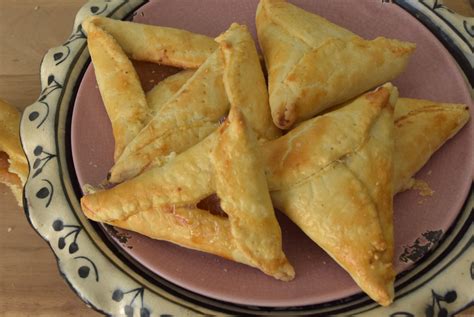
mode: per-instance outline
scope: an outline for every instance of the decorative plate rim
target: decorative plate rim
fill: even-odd
[[[275,315],[290,314],[355,314],[364,313],[368,315],[413,316],[448,309],[452,312],[460,310],[474,301],[469,295],[469,282],[458,284],[460,267],[468,264],[472,284],[474,280],[474,229],[473,220],[474,194],[472,185],[463,207],[451,228],[432,250],[412,269],[397,276],[395,302],[387,308],[378,306],[362,294],[319,305],[279,308],[248,306],[226,303],[187,291],[164,280],[152,286],[143,273],[132,272],[133,268],[125,269],[128,261],[111,249],[82,214],[78,214],[77,187],[75,187],[70,148],[69,128],[73,102],[81,79],[90,60],[86,47],[86,39],[79,22],[89,15],[101,15],[124,19],[149,0],[91,0],[80,9],[76,16],[73,32],[63,45],[49,50],[41,62],[41,93],[37,101],[25,109],[21,122],[20,133],[23,147],[29,163],[30,173],[24,189],[23,201],[26,217],[35,231],[47,242],[56,258],[59,272],[69,286],[87,305],[104,314],[117,315],[134,313],[140,316],[159,315],[163,316],[174,315],[184,316],[197,314],[270,314]],[[474,30],[474,19],[460,16],[449,10],[438,0],[396,0],[397,4],[413,15],[430,29],[448,49],[456,59],[473,86],[474,79],[468,69],[474,66],[474,35],[468,29]],[[422,303],[412,299],[426,298]]]

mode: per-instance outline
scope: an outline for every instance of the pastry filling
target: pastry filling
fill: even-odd
[[[204,210],[208,210],[211,214],[219,216],[226,218],[228,218],[228,216],[225,212],[221,207],[220,202],[220,198],[216,195],[218,194],[213,194],[201,200],[197,205],[198,208]]]
[[[0,151],[0,182],[2,182],[10,185],[14,185],[21,186],[21,181],[19,177],[16,174],[9,172],[10,163],[9,162],[9,157],[7,153]]]

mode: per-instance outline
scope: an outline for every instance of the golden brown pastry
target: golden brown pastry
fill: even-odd
[[[19,205],[22,206],[22,190],[28,175],[28,164],[20,143],[19,131],[21,114],[16,108],[1,100],[0,101],[0,182],[4,183],[10,187],[15,196]]]
[[[111,189],[84,196],[81,200],[81,205],[85,215],[91,219],[135,231],[156,239],[167,240],[186,247],[214,254],[258,268],[267,274],[281,280],[291,280],[294,276],[294,270],[287,260],[282,250],[281,234],[270,199],[265,177],[257,152],[257,144],[252,131],[247,126],[239,110],[233,108],[227,120],[219,129],[163,167],[156,167]],[[213,193],[217,193],[221,200],[221,206],[226,215],[216,215],[197,207],[198,202]]]
[[[153,118],[127,146],[122,154],[116,161],[110,172],[109,182],[118,183],[137,175],[151,165],[161,165],[165,163],[177,153],[181,152],[203,139],[218,127],[218,120],[228,112],[229,106],[222,79],[224,62],[221,50],[216,50],[170,100],[160,108]]]
[[[165,27],[141,24],[132,22],[120,21],[104,17],[93,16],[86,19],[82,24],[87,33],[90,25],[94,24],[102,28],[114,37],[129,57],[136,60],[152,62],[167,65],[183,68],[197,68],[202,65],[207,58],[214,52],[218,45],[212,38],[202,35],[178,29]]]
[[[112,125],[115,143],[114,160],[118,159],[125,148],[146,125],[156,113],[184,84],[195,72],[191,70],[185,70],[169,77],[160,83],[145,95],[137,74],[131,62],[115,39],[103,29],[95,24],[93,19],[87,19],[83,25],[88,34],[88,46],[91,56],[100,92],[110,120]]]
[[[258,139],[269,140],[275,139],[281,135],[280,131],[273,123],[268,102],[268,94],[265,81],[260,62],[254,42],[246,26],[240,25],[233,23],[228,30],[216,38],[224,57],[225,63],[223,78],[224,86],[230,103],[240,105],[240,109],[243,113],[250,127],[254,130]]]
[[[280,138],[266,144],[263,148],[263,154],[266,164],[266,173],[275,207],[281,210],[348,272],[360,287],[373,299],[383,305],[387,305],[393,300],[393,283],[395,275],[392,265],[393,251],[392,189],[393,115],[393,106],[397,98],[397,90],[392,85],[387,84],[352,101],[342,108],[304,123]]]
[[[162,80],[149,91],[146,94],[146,99],[151,112],[151,116],[155,116],[158,111],[176,94],[187,81],[191,78],[195,71],[193,70],[183,70]]]
[[[351,32],[328,21],[321,17],[303,10],[283,0],[261,0],[258,6],[256,20],[258,38],[264,54],[268,75],[270,103],[274,124],[283,129],[289,129],[293,124],[309,118],[332,106],[342,103],[370,89],[393,79],[403,71],[411,54],[415,48],[414,44],[379,37],[371,41],[364,40]]]
[[[229,109],[229,102],[242,105],[240,108],[247,119],[251,128],[255,131],[259,140],[266,140],[273,139],[279,136],[280,132],[274,125],[271,119],[265,82],[254,43],[246,27],[234,23],[228,30],[216,39],[220,43],[219,47],[168,102],[158,111],[153,119],[148,124],[125,149],[121,157],[117,160],[110,173],[109,182],[118,183],[137,175],[144,170],[156,165],[162,165],[178,154],[200,141],[217,128],[219,122]]]
[[[428,161],[432,154],[440,148],[445,142],[456,134],[469,120],[469,111],[467,105],[459,104],[437,103],[432,101],[415,99],[400,98],[397,103],[395,110],[395,163],[394,167],[395,181],[394,188],[396,193],[410,188],[413,184],[412,176]]]
[[[235,107],[231,110],[229,118],[218,131],[219,137],[216,145],[212,153],[211,158],[214,167],[216,194],[221,199],[220,206],[228,214],[232,233],[236,240],[240,251],[249,259],[251,265],[259,268],[267,274],[284,281],[293,279],[294,275],[293,267],[289,263],[282,250],[281,230],[275,216],[259,151],[256,138],[252,129],[246,127],[244,118]],[[242,104],[232,102],[233,106]]]
[[[87,32],[88,40],[88,47],[92,60],[100,92],[108,115],[111,122],[115,143],[114,160],[118,159],[124,150],[125,146],[130,143],[143,128],[149,119],[149,111],[147,102],[137,74],[131,62],[125,54],[120,46],[111,35],[93,23],[87,22],[91,20],[86,20],[82,25]]]
[[[389,264],[393,255],[393,239],[392,216],[389,197],[390,180],[388,171],[391,159],[387,154],[391,144],[379,141],[391,138],[390,127],[385,123],[391,111],[377,109],[369,104],[381,99],[383,90],[378,90],[374,93],[365,94],[367,104],[360,104],[364,99],[359,98],[325,115],[306,121],[282,137],[263,145],[263,151],[267,178],[274,205],[284,212],[318,244],[328,251],[354,278],[366,293],[383,305],[389,304],[392,299],[392,286],[393,271],[383,266]],[[470,118],[466,105],[437,103],[430,101],[401,98],[396,103],[394,118],[393,193],[399,192],[442,144],[460,130]],[[368,261],[359,255],[366,255],[360,247],[365,245],[352,236],[348,239],[344,236],[349,230],[338,237],[333,228],[351,227],[356,231],[358,226],[369,226],[376,218],[368,218],[367,214],[361,219],[347,211],[350,204],[344,206],[342,219],[328,217],[330,210],[335,210],[342,204],[344,195],[353,195],[357,188],[342,184],[341,164],[345,164],[350,173],[363,185],[375,184],[375,186],[365,186],[366,193],[374,203],[366,212],[376,207],[381,229],[386,243],[384,252],[374,252],[374,270],[357,261]],[[394,104],[396,93],[392,92],[390,104]],[[329,204],[326,200],[333,196],[336,202]],[[346,245],[347,241],[357,242],[357,246]],[[333,182],[328,175],[338,175]],[[369,241],[376,243],[376,237],[372,236]],[[346,255],[350,258],[338,259],[342,254]],[[336,226],[331,225],[331,221],[338,222]],[[373,276],[363,275],[372,272]],[[335,248],[335,255],[330,249]],[[389,85],[384,89],[391,89]]]

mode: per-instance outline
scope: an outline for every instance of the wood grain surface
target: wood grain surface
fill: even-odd
[[[99,314],[86,306],[68,286],[59,274],[54,256],[47,245],[30,226],[22,210],[18,207],[14,198],[5,185],[0,185],[0,316],[98,316]],[[87,0],[0,0],[0,97],[21,110],[33,102],[38,96],[40,91],[39,72],[40,61],[48,49],[60,45],[71,32],[75,14]],[[474,11],[468,0],[446,0],[445,3],[466,16],[473,16]],[[474,310],[470,309],[464,316],[474,316]]]

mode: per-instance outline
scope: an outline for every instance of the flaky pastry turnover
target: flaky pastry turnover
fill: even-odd
[[[21,146],[19,134],[20,122],[21,113],[16,108],[1,100],[0,101],[0,182],[4,183],[10,187],[19,205],[22,206],[22,190],[28,175],[28,164],[24,153]]]
[[[346,101],[370,89],[393,79],[403,71],[411,54],[415,48],[414,44],[380,37],[370,41],[365,40],[348,30],[334,24],[321,17],[301,9],[283,0],[261,0],[257,9],[256,22],[259,43],[262,49],[268,73],[268,79],[270,103],[273,119],[276,125],[283,129],[288,129],[296,123],[307,119],[330,107]]]
[[[331,255],[354,279],[367,294],[382,305],[388,305],[393,299],[393,283],[394,273],[391,266],[393,254],[393,226],[390,192],[396,193],[409,187],[411,178],[427,161],[436,150],[463,127],[469,119],[469,111],[465,105],[436,103],[431,101],[401,98],[397,102],[396,91],[389,84],[362,96],[336,110],[304,122],[280,138],[265,144],[262,148],[267,178],[274,206],[285,213],[314,241]],[[396,104],[393,120],[391,107]],[[393,157],[389,152],[393,146]],[[393,175],[390,168],[393,164]]]
[[[413,176],[445,142],[456,134],[468,121],[470,117],[468,107],[462,104],[439,103],[427,100],[414,99],[408,98],[400,98],[397,103],[395,110],[395,149],[394,158],[395,162],[394,169],[395,178],[394,189],[396,193],[410,188],[413,184]]]
[[[118,160],[125,148],[143,128],[149,119],[149,111],[147,101],[138,76],[131,62],[115,39],[111,35],[101,28],[97,26],[89,19],[82,23],[87,33],[88,41],[88,47],[94,67],[95,74],[100,92],[109,118],[111,122],[115,143],[114,156],[114,160]]]
[[[388,84],[372,92],[362,95],[340,109],[303,123],[279,139],[269,142],[263,148],[263,154],[266,164],[266,174],[275,207],[283,212],[350,274],[357,284],[373,299],[383,305],[387,305],[393,300],[393,283],[395,275],[392,265],[393,251],[392,189],[393,177],[393,110],[397,97],[397,89]]]
[[[135,60],[145,61],[168,65],[183,68],[197,68],[202,65],[207,58],[217,49],[217,43],[211,38],[204,35],[194,33],[184,30],[173,28],[116,20],[109,18],[97,16],[88,17],[83,23],[83,27],[87,30],[91,23],[101,28],[111,35],[118,43],[129,57]]]

